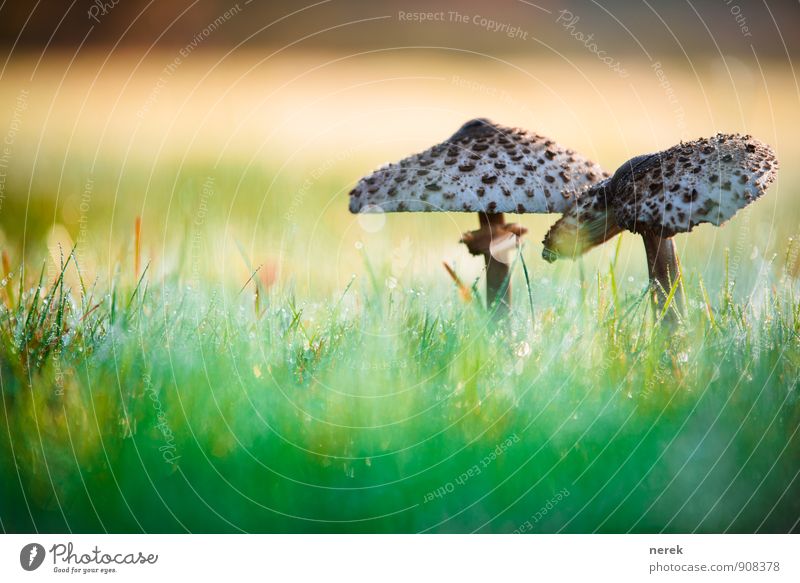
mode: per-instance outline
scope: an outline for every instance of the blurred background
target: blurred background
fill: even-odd
[[[800,90],[794,67],[800,11],[796,1],[749,3],[733,0],[685,2],[569,1],[430,2],[327,0],[314,3],[204,0],[167,2],[77,0],[71,3],[5,1],[0,6],[0,243],[16,259],[56,258],[58,246],[78,244],[86,271],[108,275],[131,262],[135,217],[141,217],[144,258],[159,270],[243,282],[254,265],[264,264],[267,282],[290,281],[306,294],[341,289],[354,273],[363,271],[364,253],[376,260],[402,256],[389,267],[394,278],[446,278],[439,262],[450,260],[468,277],[477,277],[483,267],[457,244],[461,232],[476,227],[474,215],[427,216],[397,215],[362,221],[347,212],[347,193],[354,182],[374,167],[444,140],[468,118],[480,116],[534,130],[584,153],[612,171],[629,157],[721,131],[750,133],[774,146],[783,164],[778,182],[766,197],[721,230],[703,226],[678,241],[685,263],[702,273],[718,263],[724,248],[733,249],[742,278],[755,278],[764,262],[798,262],[786,252],[789,239],[798,235],[797,171],[790,162],[797,157]],[[574,263],[547,265],[538,260],[541,236],[556,217],[524,216],[517,219],[531,229],[526,253],[545,276],[575,269]],[[626,235],[620,265],[640,282],[644,274],[641,245]],[[586,257],[601,270],[615,249],[610,244]]]

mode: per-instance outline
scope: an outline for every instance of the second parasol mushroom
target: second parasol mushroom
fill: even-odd
[[[480,228],[463,234],[461,239],[471,254],[484,256],[487,278],[487,306],[505,310],[510,306],[509,261],[508,253],[526,231],[523,226],[505,223],[503,213],[563,213],[574,203],[575,193],[608,176],[598,165],[540,135],[521,129],[497,125],[486,119],[475,119],[466,123],[446,141],[422,152],[381,168],[361,179],[351,192],[349,208],[351,212],[430,212],[441,211],[478,213]]]
[[[577,203],[548,231],[544,243],[543,257],[550,262],[562,257],[574,257],[607,240],[624,229],[642,235],[648,264],[648,270],[656,306],[662,310],[670,292],[677,281],[680,269],[672,238],[675,234],[688,232],[702,222],[719,226],[762,195],[776,178],[778,163],[773,150],[767,145],[749,136],[719,134],[713,137],[680,144],[662,152],[636,157],[623,164],[612,177],[596,185],[581,195]],[[677,286],[673,298],[679,306],[681,288]]]

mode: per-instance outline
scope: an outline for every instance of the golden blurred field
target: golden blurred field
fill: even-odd
[[[85,261],[110,271],[127,256],[134,217],[143,215],[146,258],[164,273],[180,263],[180,246],[203,230],[202,272],[243,283],[249,274],[238,247],[242,245],[253,264],[270,263],[281,280],[294,282],[303,293],[343,288],[353,273],[363,271],[363,257],[355,242],[362,241],[369,256],[380,263],[401,248],[409,255],[402,276],[446,281],[439,262],[452,260],[470,277],[478,277],[482,266],[457,244],[461,232],[475,226],[474,216],[387,216],[385,226],[362,223],[347,212],[347,192],[354,181],[372,168],[443,140],[467,119],[479,116],[532,129],[593,157],[610,171],[630,157],[718,131],[750,133],[774,146],[783,164],[778,182],[769,194],[720,231],[706,225],[678,242],[685,264],[701,271],[727,248],[740,249],[743,262],[768,260],[786,250],[789,237],[797,235],[800,207],[791,191],[800,178],[791,161],[797,158],[800,93],[792,68],[777,60],[753,60],[755,67],[735,57],[707,56],[690,60],[666,60],[655,66],[629,55],[624,79],[593,58],[503,58],[457,50],[401,48],[351,54],[280,51],[199,52],[182,59],[177,51],[152,51],[143,58],[124,52],[82,54],[71,61],[64,52],[39,61],[37,56],[12,56],[0,88],[0,109],[15,132],[5,184],[0,243],[20,254],[35,254],[37,239],[64,240],[64,245],[81,238]],[[524,216],[518,220],[530,228],[526,253],[536,274],[575,269],[573,264],[549,266],[538,260],[541,236],[556,217]],[[640,245],[625,238],[621,266],[639,279],[643,273]],[[606,264],[613,244],[586,257],[587,266]],[[211,176],[213,195],[203,197],[203,183]],[[85,192],[92,201],[80,207]]]

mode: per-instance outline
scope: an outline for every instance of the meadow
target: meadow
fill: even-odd
[[[44,65],[27,88],[0,208],[3,281],[0,296],[0,469],[5,478],[0,499],[0,527],[7,532],[785,532],[798,530],[800,495],[800,283],[799,205],[792,194],[800,178],[789,162],[798,154],[792,81],[778,64],[757,71],[734,65],[728,89],[719,82],[719,62],[700,70],[704,84],[666,64],[692,132],[676,123],[675,108],[645,68],[636,89],[620,86],[606,70],[595,84],[600,101],[553,90],[576,80],[552,64],[523,67],[549,79],[545,86],[514,70],[456,59],[441,65],[401,59],[381,63],[382,83],[368,82],[374,61],[336,64],[319,76],[307,63],[277,62],[267,81],[253,73],[248,60],[214,70],[209,63],[190,63],[153,99],[155,67],[90,75],[100,60],[80,61],[51,89],[63,64]],[[356,179],[377,164],[429,145],[477,114],[532,127],[578,148],[611,169],[631,155],[720,130],[750,132],[775,146],[784,168],[770,193],[721,229],[706,226],[678,239],[688,304],[680,325],[670,332],[655,324],[647,299],[644,254],[636,237],[626,233],[576,262],[543,263],[539,240],[556,216],[513,217],[531,230],[511,269],[515,303],[507,321],[494,322],[481,303],[481,263],[457,244],[461,231],[477,227],[474,215],[350,216],[346,193]],[[21,86],[32,63],[23,59],[8,69]],[[12,111],[21,91],[11,82],[0,96]],[[457,289],[441,263],[451,264],[469,290]],[[299,88],[283,85],[304,67],[311,72]],[[410,106],[423,89],[431,103]],[[629,107],[627,115],[603,116]]]

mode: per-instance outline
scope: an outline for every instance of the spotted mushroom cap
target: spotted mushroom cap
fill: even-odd
[[[598,165],[540,135],[521,129],[501,126],[484,119],[476,119],[466,123],[448,140],[425,151],[381,168],[361,179],[350,193],[350,211],[354,213],[375,211],[396,212],[444,211],[503,213],[540,213],[563,212],[574,203],[576,193],[608,176]]]
[[[578,199],[549,230],[543,242],[543,258],[549,262],[566,257],[574,258],[617,235],[622,231],[616,221],[610,199],[611,193],[609,186],[611,179],[609,178],[579,195]]]
[[[623,164],[613,176],[583,193],[576,204],[551,228],[545,239],[545,258],[551,261],[560,256],[575,256],[604,241],[624,229],[637,233],[655,232],[664,237],[690,231],[700,223],[709,223],[719,226],[762,195],[777,176],[778,162],[771,147],[751,137],[732,134],[718,134],[713,137],[680,144],[662,152],[636,157]],[[601,230],[601,223],[609,227]]]

